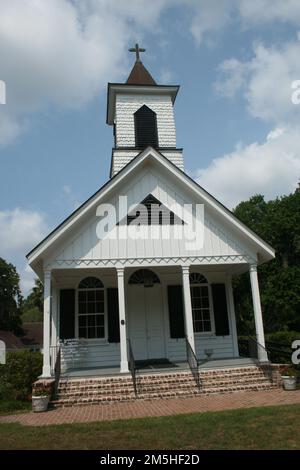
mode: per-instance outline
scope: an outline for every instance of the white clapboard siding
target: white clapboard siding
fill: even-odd
[[[109,366],[118,366],[120,363],[120,349],[119,344],[110,343],[106,343],[101,340],[93,339],[85,340],[85,347],[83,352],[75,353],[73,358],[72,356],[66,348],[62,347],[62,367],[67,370],[72,368],[76,369],[87,368],[99,368]]]
[[[199,336],[195,335],[195,342],[196,352],[197,358],[201,360],[206,359],[206,356],[204,352],[205,349],[213,349],[213,354],[211,359],[215,359],[228,358],[234,357],[234,352],[232,336],[231,335],[223,337],[221,336]],[[167,343],[168,352],[168,356],[170,360],[177,361],[182,361],[186,360],[186,346],[185,339],[169,339]]]

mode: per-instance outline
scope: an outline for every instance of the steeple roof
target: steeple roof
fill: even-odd
[[[136,60],[135,64],[134,65],[126,82],[126,84],[133,85],[157,85],[157,84],[151,75],[140,60]]]

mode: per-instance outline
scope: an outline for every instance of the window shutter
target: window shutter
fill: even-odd
[[[216,333],[217,336],[224,336],[229,335],[229,325],[227,305],[226,291],[225,284],[211,284],[212,289],[213,303],[215,323]]]
[[[168,286],[168,299],[169,313],[170,335],[171,338],[185,338],[184,315],[183,309],[182,288],[181,284],[174,286]]]
[[[120,343],[120,332],[119,317],[118,294],[118,288],[107,288],[107,298],[108,320],[108,339],[109,343]]]
[[[75,289],[64,289],[60,291],[60,338],[61,340],[73,338],[75,337]]]

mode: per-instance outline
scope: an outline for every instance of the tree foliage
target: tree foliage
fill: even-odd
[[[15,267],[11,264],[6,262],[4,259],[0,258],[0,329],[12,331],[17,334],[21,333],[21,312],[20,307],[22,299],[19,284],[19,276]]]
[[[43,317],[43,284],[39,279],[35,279],[35,284],[27,298],[22,302],[22,318],[23,322],[28,321],[42,321]]]
[[[237,217],[273,247],[276,251],[276,259],[259,267],[258,271],[265,328],[268,333],[281,330],[295,330],[300,332],[300,190],[292,194],[267,202],[262,195],[257,195],[238,205],[234,212]],[[251,294],[248,273],[235,280],[234,285],[238,328],[240,334],[247,334],[254,331],[254,326]]]

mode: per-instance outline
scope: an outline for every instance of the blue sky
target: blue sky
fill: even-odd
[[[7,105],[0,105],[0,256],[16,264],[22,279],[22,287],[25,294],[32,284],[33,274],[26,266],[25,253],[108,179],[112,144],[112,128],[106,125],[106,86],[108,81],[125,82],[135,58],[126,50],[137,42],[147,49],[141,59],[158,83],[182,85],[175,106],[177,146],[184,148],[185,169],[202,185],[230,208],[256,193],[264,193],[267,199],[294,191],[300,176],[299,106],[291,103],[291,82],[300,79],[300,1],[254,0],[250,2],[242,0],[155,0],[151,3],[143,0],[50,0],[0,0],[0,79],[7,83]]]

